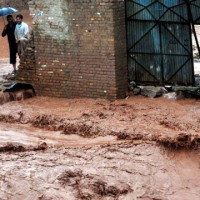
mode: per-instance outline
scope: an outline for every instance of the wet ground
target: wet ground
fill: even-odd
[[[137,96],[133,96],[126,99],[111,102],[100,99],[62,99],[43,97],[35,97],[21,101],[11,101],[0,106],[0,200],[72,200],[76,199],[89,200],[189,200],[199,200],[200,182],[200,101],[193,99],[170,100],[162,97],[154,99]],[[5,48],[1,49],[1,57],[0,62],[1,74],[11,73],[13,67],[8,64],[6,45],[6,40],[4,40]]]
[[[13,69],[12,65],[8,64],[9,63],[9,59],[7,58],[0,58],[0,83],[4,82],[4,78],[10,73],[12,73]]]

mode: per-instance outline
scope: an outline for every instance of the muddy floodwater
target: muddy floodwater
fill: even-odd
[[[103,137],[101,136],[93,138],[85,138],[75,134],[67,135],[61,134],[60,131],[49,131],[43,130],[25,125],[9,125],[9,126],[5,123],[0,123],[1,130],[0,131],[0,147],[4,147],[8,144],[13,144],[16,146],[23,145],[23,147],[27,147],[39,145],[44,143],[48,145],[48,147],[72,147],[93,146],[93,145],[118,143],[117,138],[116,136],[105,136]]]
[[[28,199],[100,199],[146,199],[189,199],[199,199],[200,183],[199,185],[200,175],[199,162],[200,156],[199,151],[191,151],[181,150],[175,152],[155,144],[141,141],[120,144],[104,145],[97,145],[88,147],[64,148],[52,148],[42,151],[30,151],[14,153],[1,153],[1,188],[0,193],[1,199],[9,199],[13,200]]]
[[[153,99],[137,96],[111,102],[103,99],[62,99],[43,97],[35,97],[21,101],[8,102],[0,106],[0,200],[7,200],[55,200],[72,200],[76,199],[91,200],[169,200],[198,200],[200,188],[200,101],[192,99],[172,100],[161,98]]]

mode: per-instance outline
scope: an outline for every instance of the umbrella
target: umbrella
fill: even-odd
[[[8,15],[14,13],[19,11],[14,8],[10,7],[3,7],[5,8],[0,8],[0,16],[3,16]],[[3,20],[4,20],[4,19],[3,18]],[[4,23],[5,25],[5,22]]]
[[[16,12],[19,11],[14,8],[10,7],[3,7],[5,8],[0,8],[0,16],[3,16],[11,14]]]

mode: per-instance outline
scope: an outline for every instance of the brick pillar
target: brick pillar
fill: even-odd
[[[35,25],[33,33],[34,43],[34,62],[35,68],[32,75],[32,80],[30,80],[30,76],[28,81],[32,83],[39,95],[59,97],[79,97],[104,98],[113,99],[125,97],[127,89],[127,68],[126,49],[125,26],[125,14],[124,1],[118,0],[82,0],[81,2],[76,0],[56,0],[40,1],[33,0],[29,2],[30,9]],[[20,70],[27,71],[29,67],[22,61]],[[21,78],[27,79],[22,76]],[[29,63],[28,65],[33,65]]]

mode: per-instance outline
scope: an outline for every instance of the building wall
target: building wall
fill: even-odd
[[[13,7],[20,11],[28,9],[29,6],[28,5],[29,0],[0,0],[0,7],[6,7],[8,6]]]
[[[44,1],[38,0],[29,1],[30,12],[33,17],[34,25],[32,39],[27,49],[25,56],[21,59],[18,80],[25,81],[33,84],[38,95],[61,97],[76,97],[107,98],[112,99],[121,98],[125,96],[127,89],[126,39],[125,34],[125,14],[124,1],[120,0],[53,0]]]

